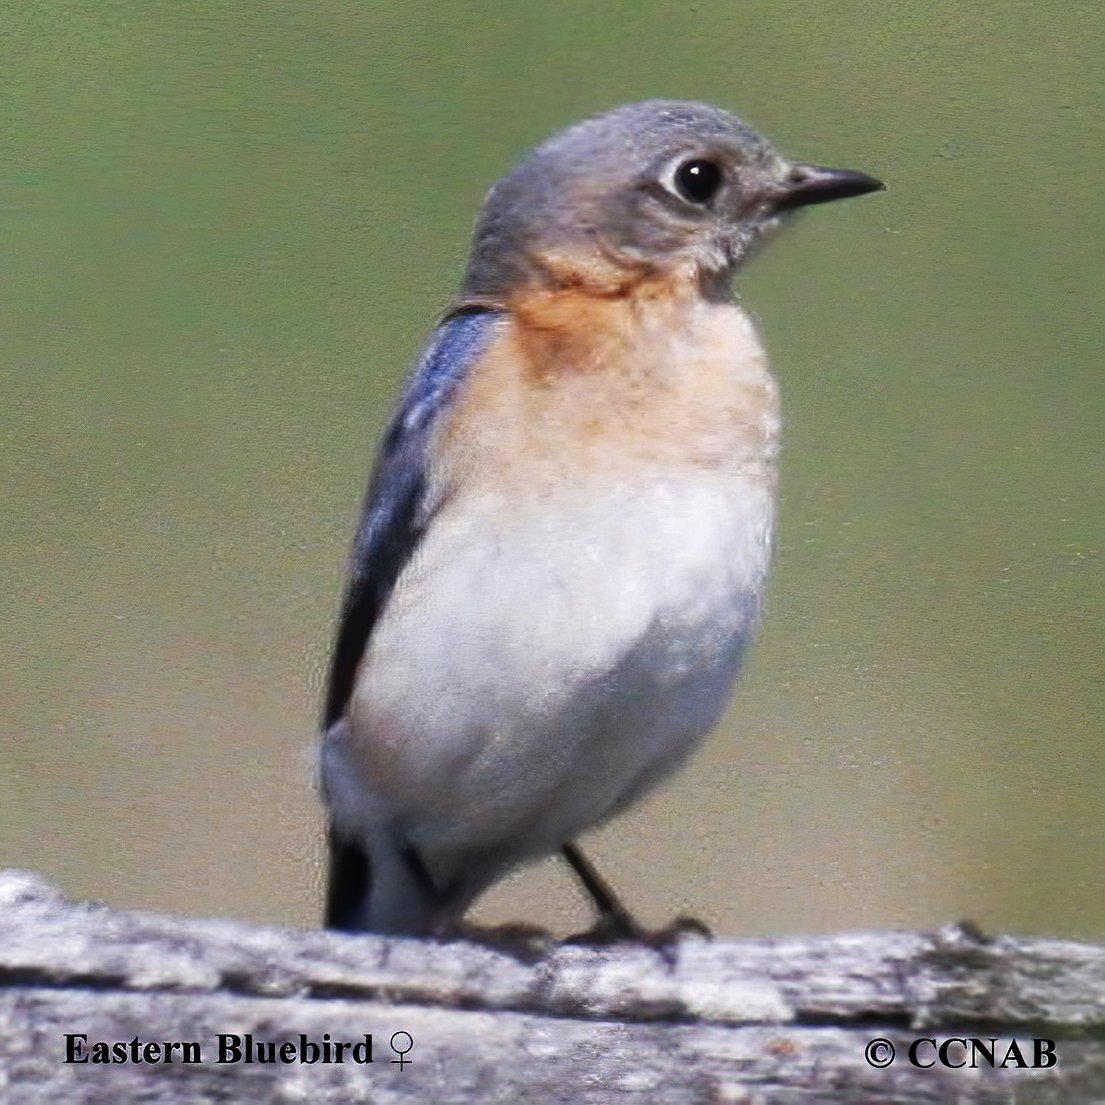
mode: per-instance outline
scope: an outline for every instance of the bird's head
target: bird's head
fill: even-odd
[[[582,122],[552,137],[491,189],[479,218],[464,291],[471,298],[501,298],[518,286],[536,283],[613,287],[634,275],[686,276],[709,286],[723,286],[760,241],[799,207],[868,193],[883,188],[883,183],[861,172],[820,167],[789,160],[732,114],[704,104],[673,101],[648,101],[627,105]]]

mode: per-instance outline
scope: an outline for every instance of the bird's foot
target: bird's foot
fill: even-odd
[[[590,929],[571,935],[562,941],[566,944],[593,946],[605,946],[617,943],[638,943],[647,941],[648,932],[628,915],[612,914],[602,914]]]
[[[684,915],[675,918],[667,926],[649,933],[649,941],[660,944],[670,944],[678,942],[683,936],[692,936],[707,940],[713,940],[713,933],[705,923],[694,917]]]
[[[591,929],[566,938],[562,943],[589,946],[607,946],[613,944],[637,944],[656,950],[670,966],[674,963],[676,950],[679,943],[685,936],[694,936],[705,939],[712,939],[712,933],[704,923],[692,917],[680,916],[660,929],[649,929],[639,924],[628,914],[602,914]]]
[[[487,926],[476,925],[468,922],[459,922],[450,926],[448,930],[440,933],[439,938],[451,940],[463,940],[478,944],[509,955],[523,962],[532,963],[544,958],[555,944],[555,939],[549,931],[538,926],[516,923]]]

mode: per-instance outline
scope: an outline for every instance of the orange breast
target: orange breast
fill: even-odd
[[[439,443],[438,455],[451,483],[544,486],[590,473],[618,474],[648,466],[664,468],[692,466],[742,471],[752,478],[772,478],[778,425],[777,392],[755,330],[745,313],[733,304],[707,302],[690,282],[642,279],[627,289],[603,295],[584,287],[521,291],[510,303],[512,320],[473,369]]]

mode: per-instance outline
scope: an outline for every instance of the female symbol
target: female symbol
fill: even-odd
[[[390,1062],[399,1065],[401,1070],[405,1068],[405,1063],[414,1061],[405,1058],[406,1053],[413,1049],[413,1037],[406,1031],[396,1031],[391,1037],[389,1042],[392,1050],[400,1057]]]

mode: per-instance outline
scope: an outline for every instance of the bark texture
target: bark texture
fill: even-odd
[[[188,920],[71,902],[34,874],[0,873],[0,1102],[176,1105],[187,1102],[422,1103],[720,1103],[831,1105],[1002,1105],[1105,1104],[1105,948],[1068,941],[983,936],[959,925],[928,934],[880,933],[736,941],[684,937],[664,952],[638,946],[586,948],[531,941],[506,948],[465,941],[447,943],[253,927],[233,922]],[[255,1042],[360,1041],[371,1035],[373,1063],[219,1063],[219,1036],[251,1033]],[[66,1034],[85,1034],[88,1042],[197,1042],[202,1063],[171,1062],[66,1063]],[[948,1045],[947,1059],[964,1067],[941,1066],[936,1048],[950,1037],[994,1038],[997,1063],[1015,1040],[1028,1067],[976,1065],[959,1044]],[[875,1038],[890,1042],[897,1054],[889,1066],[871,1066],[864,1051]],[[1055,1066],[1033,1067],[1035,1039],[1054,1040]],[[920,1038],[916,1056],[926,1067],[909,1063],[909,1044]]]

